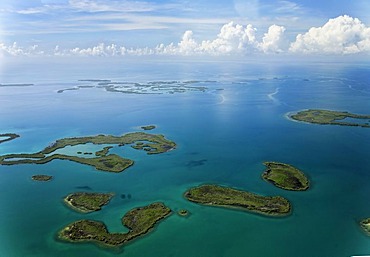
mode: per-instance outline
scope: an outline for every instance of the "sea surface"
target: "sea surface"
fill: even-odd
[[[370,215],[370,129],[365,128],[308,124],[288,119],[288,113],[313,108],[347,111],[359,114],[370,114],[370,64],[322,63],[291,64],[287,63],[201,62],[116,61],[112,64],[108,60],[100,63],[87,62],[83,65],[14,63],[2,67],[0,79],[0,133],[17,133],[21,137],[0,144],[0,154],[38,152],[60,138],[105,134],[118,135],[141,130],[140,126],[154,124],[157,128],[147,133],[162,134],[177,143],[177,149],[156,156],[132,149],[128,146],[111,148],[111,152],[135,160],[135,165],[118,174],[98,171],[92,167],[68,161],[55,160],[43,165],[24,165],[0,166],[0,257],[96,257],[122,256],[127,257],[341,257],[356,255],[370,255],[370,238],[360,229],[359,222]],[[132,208],[144,206],[157,201],[163,202],[173,210],[173,214],[159,223],[151,233],[117,249],[108,249],[89,243],[70,243],[57,240],[57,232],[70,223],[82,219],[91,219],[104,222],[112,233],[128,231],[121,225],[121,217]],[[198,205],[184,199],[183,194],[188,188],[207,183],[218,184],[265,195],[280,195],[292,201],[293,213],[286,217],[268,217],[242,211]],[[303,192],[292,192],[279,189],[261,179],[265,160],[288,163],[304,171],[311,181],[310,190]],[[99,192],[114,192],[116,197],[100,211],[88,214],[77,213],[64,205],[63,197],[76,191]],[[88,144],[73,149],[69,148],[61,150],[71,154],[78,150],[95,152],[103,147]],[[36,174],[46,174],[54,176],[51,182],[35,182],[30,177]],[[176,212],[183,208],[190,212],[189,217],[181,217]]]

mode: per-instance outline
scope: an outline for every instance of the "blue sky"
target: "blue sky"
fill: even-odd
[[[368,52],[370,41],[370,14],[370,1],[366,0],[343,1],[337,0],[314,1],[310,0],[279,1],[265,0],[236,0],[232,1],[222,0],[215,1],[205,0],[193,1],[177,0],[139,1],[123,0],[2,0],[0,4],[0,49],[3,55],[63,55],[70,54],[95,55],[128,54],[179,53],[183,54],[202,53],[224,53],[228,54],[241,51],[245,53],[258,52],[268,53],[297,52],[320,52],[330,48],[330,39],[323,38],[328,31],[334,31],[332,36],[334,41],[343,36],[334,33],[349,30],[343,42],[335,42],[343,45],[343,49],[337,49],[333,54]],[[297,42],[299,33],[303,36],[313,27],[322,28],[328,23],[329,19],[338,19],[331,25],[322,30],[320,35],[311,34]]]

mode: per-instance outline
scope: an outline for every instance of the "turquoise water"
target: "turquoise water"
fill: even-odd
[[[58,138],[102,134],[121,134],[139,130],[142,125],[154,124],[158,127],[150,133],[161,133],[178,144],[177,149],[160,155],[150,155],[125,147],[115,147],[110,151],[135,160],[134,166],[119,174],[100,172],[90,167],[66,161],[56,160],[44,165],[0,166],[0,256],[73,256],[128,256],[132,257],[199,256],[304,257],[370,255],[370,240],[357,225],[360,220],[370,216],[369,196],[370,192],[370,129],[351,127],[311,125],[292,121],[286,117],[287,113],[310,108],[319,108],[348,111],[360,114],[370,114],[370,65],[337,65],[320,64],[295,66],[272,64],[254,65],[242,63],[147,63],[114,64],[110,66],[98,65],[88,68],[52,66],[52,73],[44,74],[45,69],[29,64],[4,68],[0,83],[34,83],[27,87],[0,87],[0,133],[18,133],[21,137],[0,145],[0,154],[40,151]],[[73,221],[87,218],[105,222],[111,232],[124,231],[119,219],[130,209],[148,204],[155,201],[162,201],[173,210],[186,209],[192,214],[184,219],[175,213],[159,224],[153,232],[117,250],[102,249],[92,244],[74,244],[57,241],[56,232]],[[245,212],[197,205],[186,201],[182,196],[188,188],[205,183],[216,183],[266,195],[281,195],[292,201],[293,213],[286,218],[271,218]],[[198,91],[170,94],[127,94],[107,91],[91,82],[81,82],[80,79],[109,79],[113,81],[143,83],[161,81],[203,81],[195,84],[207,87],[205,92]],[[277,161],[289,163],[305,171],[312,182],[312,187],[306,192],[289,192],[274,187],[260,178],[264,161]],[[99,212],[88,214],[79,214],[65,207],[62,200],[69,193],[84,190],[117,193],[112,201]],[[33,174],[49,174],[55,176],[51,182],[41,183],[30,180]],[[97,146],[85,145],[82,151],[95,151]],[[80,86],[95,86],[77,90],[57,91]],[[131,194],[131,198],[120,198],[121,194]],[[76,150],[67,148],[61,151],[69,152]]]

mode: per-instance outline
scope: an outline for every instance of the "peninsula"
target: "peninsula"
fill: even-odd
[[[278,187],[286,190],[297,191],[306,191],[309,187],[309,181],[303,172],[292,166],[291,165],[277,162],[264,162],[264,164],[267,168],[265,172],[262,174],[262,178]]]
[[[3,134],[0,134],[0,143],[4,143],[4,142],[12,140],[16,138],[21,137],[17,134],[13,133],[7,133]]]
[[[108,204],[111,199],[114,195],[113,193],[94,193],[80,192],[76,192],[78,193],[74,193],[70,194],[64,198],[64,202],[70,207],[73,209],[83,213],[87,213],[96,211],[101,210],[101,206]]]
[[[295,114],[289,116],[294,120],[323,125],[331,125],[352,126],[357,126],[366,128],[370,128],[370,115],[362,115],[354,114],[347,112],[334,111],[330,110],[313,109],[305,110],[298,112]],[[347,122],[346,119],[350,119]]]
[[[277,196],[270,197],[268,196],[263,196],[248,192],[226,187],[215,185],[204,185],[189,189],[184,195],[186,199],[193,202],[211,206],[219,206],[229,208],[239,208],[248,211],[270,216],[280,216],[289,214],[291,210],[291,205],[289,201],[283,197]]]
[[[171,214],[171,210],[162,203],[152,203],[151,205],[133,209],[125,214],[122,219],[122,224],[128,228],[130,232],[124,233],[110,233],[104,223],[92,220],[82,220],[71,223],[57,234],[60,239],[72,242],[92,242],[106,246],[120,246],[140,236],[142,236],[150,232],[158,222]]]
[[[96,158],[86,158],[61,154],[53,154],[56,150],[61,149],[67,146],[75,146],[90,143],[99,145],[102,144],[115,144],[120,146],[129,145],[136,149],[144,149],[149,154],[158,154],[163,153],[175,148],[177,146],[174,142],[167,139],[162,135],[149,134],[142,132],[135,132],[122,135],[123,136],[102,135],[83,137],[66,138],[58,140],[43,150],[39,152],[28,154],[9,154],[0,156],[0,164],[3,165],[28,164],[44,164],[55,159],[74,161],[75,162],[92,166],[101,171],[120,172],[131,166],[134,162],[130,159],[126,159],[114,154],[107,155],[111,147],[105,147],[103,150],[96,152]]]

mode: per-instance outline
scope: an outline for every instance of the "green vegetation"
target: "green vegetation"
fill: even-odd
[[[147,206],[138,208],[131,210],[123,216],[122,221],[123,225],[129,229],[129,232],[125,233],[109,233],[104,223],[90,220],[83,220],[77,221],[69,225],[59,232],[58,236],[61,239],[73,242],[78,242],[89,241],[108,246],[119,246],[151,231],[155,224],[166,217],[171,213],[171,210],[162,203],[154,203]]]
[[[265,162],[264,164],[268,169],[262,174],[262,178],[278,187],[286,190],[299,191],[303,191],[309,189],[309,182],[307,178],[303,172],[290,165],[282,163],[274,162]]]
[[[51,161],[55,159],[68,160],[84,164],[93,166],[98,170],[114,172],[121,172],[135,163],[132,160],[126,159],[114,154],[106,155],[109,151],[110,147],[106,147],[102,150],[95,153],[99,157],[93,158],[85,158],[60,154],[56,154],[48,155],[67,146],[73,146],[90,143],[95,144],[117,144],[121,146],[128,144],[134,144],[132,147],[136,149],[144,149],[149,154],[156,154],[163,153],[175,148],[176,144],[172,141],[168,140],[162,135],[155,135],[142,132],[137,132],[133,133],[129,133],[118,137],[110,135],[101,135],[86,137],[64,138],[57,141],[40,152],[29,154],[11,154],[0,156],[0,164],[3,165],[28,164],[43,164]],[[137,147],[141,145],[146,147]],[[143,141],[146,142],[144,145]]]
[[[0,157],[0,164],[4,165],[27,164],[44,164],[56,159],[73,161],[82,164],[89,165],[94,167],[98,170],[112,172],[121,172],[129,167],[135,163],[132,160],[123,158],[117,155],[113,154],[106,156],[102,157],[88,158],[84,158],[76,156],[70,156],[66,155],[58,154],[51,155],[47,157],[42,157],[36,158],[41,155],[25,154],[11,154]],[[15,160],[7,160],[7,159],[18,158]]]
[[[103,157],[107,155],[108,154],[110,149],[114,147],[111,146],[107,146],[109,147],[105,147],[100,151],[98,151],[94,154],[97,156]]]
[[[326,125],[327,124],[331,125],[352,126],[357,126],[361,127],[370,128],[370,123],[369,125],[370,120],[370,115],[359,115],[346,112],[333,111],[329,110],[311,109],[309,110],[299,111],[299,112],[290,116],[294,120],[306,122],[310,123]],[[359,123],[342,121],[347,118],[351,118],[359,121]],[[364,120],[369,120],[368,122],[361,123]]]
[[[32,180],[39,181],[49,181],[54,177],[47,175],[33,175],[32,178]]]
[[[289,213],[291,209],[291,206],[288,200],[279,196],[268,197],[255,194],[248,192],[226,187],[215,185],[203,185],[198,187],[192,188],[186,192],[184,196],[190,201],[205,205],[226,207],[231,208],[236,207],[241,209],[266,215],[285,215]]]
[[[6,133],[4,134],[0,134],[0,143],[1,143],[12,140],[18,137],[21,137],[17,134],[11,133]]]
[[[189,215],[189,212],[187,210],[183,209],[179,210],[178,213],[179,215],[184,217]]]
[[[101,206],[108,204],[111,199],[114,195],[113,193],[92,193],[82,192],[78,192],[69,195],[64,198],[64,202],[71,208],[81,212],[86,213],[101,210]]]
[[[364,231],[370,236],[370,218],[369,218],[362,220],[360,223],[361,226]]]
[[[145,126],[140,127],[144,130],[152,130],[156,128],[156,126],[154,125],[149,125]]]

